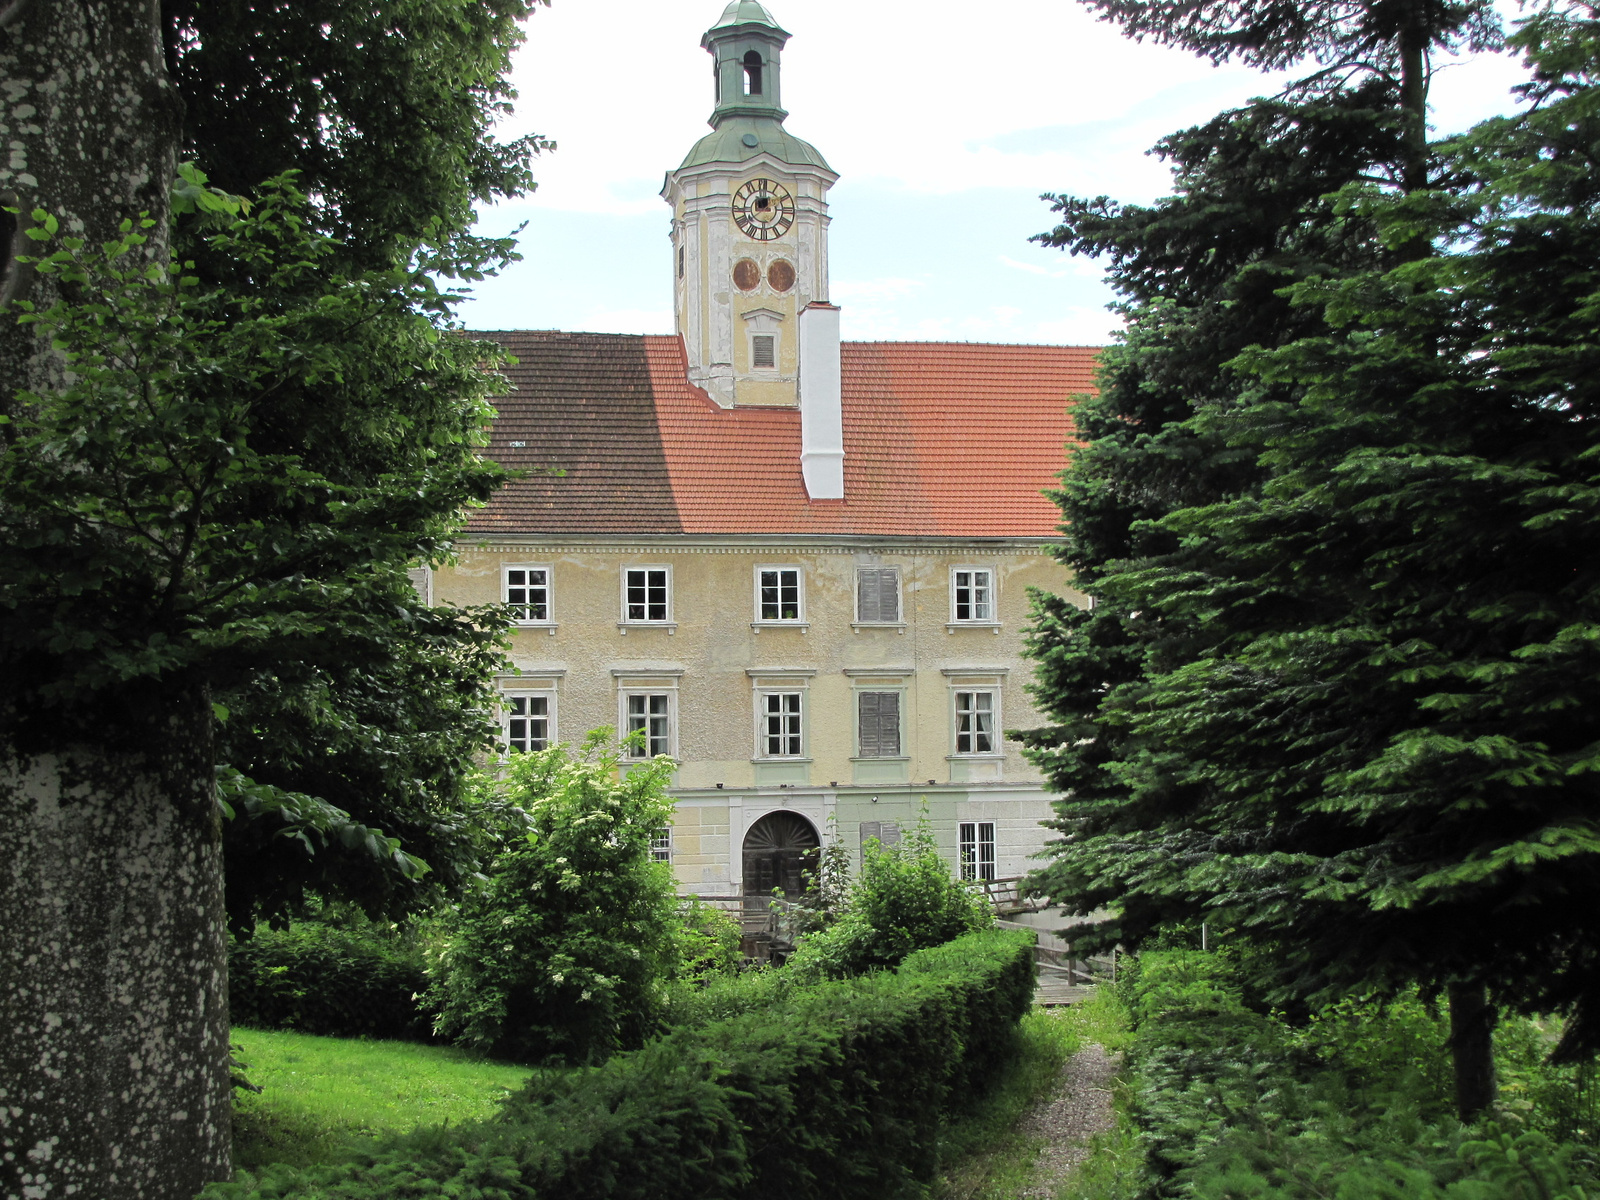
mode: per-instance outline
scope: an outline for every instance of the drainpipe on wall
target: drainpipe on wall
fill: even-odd
[[[800,312],[798,324],[799,348],[799,385],[801,420],[801,467],[809,499],[844,499],[841,366],[840,361],[840,308],[824,302],[812,302]]]

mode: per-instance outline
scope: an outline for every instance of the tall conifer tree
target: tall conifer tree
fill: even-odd
[[[1087,446],[1064,479],[1065,555],[1098,602],[1089,615],[1047,600],[1035,634],[1042,697],[1060,723],[1028,735],[1035,754],[1064,792],[1055,860],[1041,875],[1051,893],[1087,909],[1113,903],[1121,910],[1106,935],[1134,941],[1170,921],[1221,915],[1274,948],[1284,995],[1417,981],[1451,990],[1461,1111],[1476,1112],[1492,1094],[1487,1051],[1492,1014],[1483,985],[1535,943],[1517,906],[1530,896],[1504,886],[1514,864],[1588,853],[1571,827],[1506,815],[1528,799],[1492,799],[1461,761],[1453,784],[1373,784],[1437,733],[1422,716],[1454,702],[1432,683],[1417,639],[1449,629],[1457,655],[1479,635],[1452,618],[1473,609],[1444,566],[1463,529],[1436,537],[1431,561],[1406,511],[1379,534],[1349,484],[1375,447],[1452,446],[1450,429],[1480,419],[1489,445],[1507,438],[1505,422],[1448,402],[1440,378],[1489,369],[1493,338],[1475,342],[1442,275],[1459,266],[1461,240],[1480,231],[1451,205],[1478,187],[1493,193],[1483,149],[1418,156],[1427,62],[1415,49],[1492,37],[1485,12],[1463,6],[1350,6],[1319,26],[1318,7],[1103,5],[1134,32],[1275,67],[1310,54],[1325,70],[1280,99],[1225,116],[1208,128],[1255,129],[1275,107],[1298,138],[1317,110],[1363,111],[1367,129],[1393,139],[1363,163],[1326,142],[1260,173],[1242,170],[1215,141],[1180,161],[1178,196],[1150,211],[1057,201],[1068,219],[1050,240],[1112,257],[1112,276],[1129,299],[1130,339],[1108,357],[1103,396],[1086,407]],[[1541,943],[1552,969],[1508,1002],[1575,996],[1585,952],[1568,934]],[[1203,264],[1226,263],[1224,286],[1203,291],[1204,272],[1140,273],[1180,246]],[[1479,872],[1481,909],[1442,903],[1443,871]],[[1470,512],[1469,470],[1435,492],[1438,514]],[[1361,477],[1375,492],[1405,476],[1394,454]],[[1334,183],[1295,206],[1292,180],[1320,172]],[[1256,143],[1255,163],[1294,143],[1278,131]],[[1241,237],[1263,247],[1226,272]],[[1453,601],[1425,617],[1427,592]],[[1397,606],[1374,628],[1373,604]],[[1490,208],[1502,219],[1528,196]],[[1406,563],[1409,590],[1390,578]]]

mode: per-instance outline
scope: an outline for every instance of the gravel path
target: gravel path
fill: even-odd
[[[1017,1200],[1051,1200],[1067,1173],[1087,1156],[1090,1136],[1113,1128],[1112,1081],[1121,1065],[1120,1056],[1110,1055],[1098,1044],[1090,1044],[1071,1057],[1062,1067],[1053,1096],[1026,1114],[1019,1128],[1026,1136],[1042,1138],[1046,1142],[1036,1162],[1033,1183]]]

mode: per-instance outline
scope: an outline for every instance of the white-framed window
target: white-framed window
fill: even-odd
[[[626,623],[669,623],[671,619],[671,570],[667,566],[627,567],[623,573],[622,621]]]
[[[803,622],[803,609],[802,570],[797,566],[758,566],[756,570],[756,621],[761,623]]]
[[[555,693],[548,691],[506,692],[502,699],[502,731],[505,743],[510,750],[527,753],[546,749],[555,739]]]
[[[858,568],[856,572],[856,622],[863,624],[897,624],[901,622],[900,589],[900,571],[896,568]]]
[[[657,692],[631,691],[623,694],[624,731],[630,735],[641,730],[645,731],[643,741],[629,744],[627,756],[634,759],[644,759],[673,753],[673,692]]]
[[[650,848],[652,860],[660,862],[671,863],[673,852],[672,826],[665,826],[655,830],[652,835]]]
[[[551,570],[545,566],[508,566],[503,569],[503,601],[515,611],[517,624],[527,625],[551,623],[553,619]]]
[[[997,620],[995,602],[994,573],[991,568],[957,567],[951,570],[951,620],[956,623],[993,623]]]
[[[856,692],[858,712],[858,757],[901,757],[901,691],[861,691]]]
[[[991,688],[954,691],[954,741],[956,755],[986,755],[996,753],[996,739],[997,695]]]
[[[758,758],[797,758],[804,756],[803,691],[765,691],[758,693]]]
[[[995,827],[993,822],[959,822],[959,854],[961,879],[968,881],[992,881],[996,880]]]

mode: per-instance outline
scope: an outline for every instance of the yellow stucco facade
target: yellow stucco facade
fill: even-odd
[[[829,302],[828,192],[838,178],[817,149],[785,130],[780,55],[789,36],[757,0],[733,0],[701,42],[715,62],[712,128],[665,177],[661,194],[670,211],[675,337],[516,331],[494,334],[517,358],[489,451],[523,474],[474,519],[485,540],[428,581],[435,603],[524,605],[512,652],[517,671],[501,679],[508,744],[519,748],[579,740],[593,727],[643,728],[653,751],[678,761],[669,855],[683,891],[722,896],[801,886],[789,866],[832,828],[854,854],[870,835],[890,842],[926,808],[944,851],[980,878],[1022,875],[1044,842],[1049,803],[1038,776],[1002,731],[1036,725],[1020,646],[1032,587],[1063,593],[1067,576],[1044,549],[1058,516],[1041,494],[1065,460],[1071,398],[1092,383],[1092,353],[1052,348],[842,343],[840,310]]]
[[[1032,586],[1061,592],[1064,572],[1035,541],[825,537],[661,536],[502,539],[463,551],[456,566],[433,577],[433,602],[465,605],[504,601],[509,579],[540,578],[547,589],[543,614],[517,628],[511,653],[518,672],[499,681],[507,696],[539,697],[549,739],[573,743],[591,728],[629,726],[629,697],[664,698],[667,751],[679,761],[671,859],[683,890],[736,895],[742,888],[740,849],[745,833],[759,817],[779,810],[800,813],[825,835],[831,821],[854,852],[865,835],[911,825],[926,802],[936,833],[954,860],[961,822],[990,822],[998,876],[1021,874],[1043,839],[1038,823],[1049,811],[1037,774],[1001,731],[1037,723],[1025,689],[1029,669],[1018,653]],[[630,573],[665,569],[668,590],[666,619],[630,619],[625,592]],[[898,744],[863,745],[863,693],[895,698],[882,703],[898,710]],[[798,586],[792,617],[765,620],[761,583],[778,570]],[[862,571],[880,592],[892,581],[898,612],[862,612]],[[783,726],[775,755],[768,717]],[[974,603],[973,581],[987,588],[986,604]],[[957,606],[957,572],[965,586]]]

